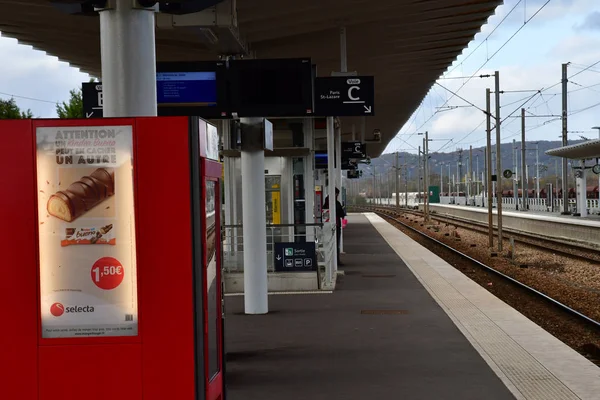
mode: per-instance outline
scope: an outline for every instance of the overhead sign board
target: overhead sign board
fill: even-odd
[[[276,272],[300,272],[304,271],[308,272],[317,270],[317,261],[315,247],[315,242],[283,242],[279,243],[275,243],[274,262]]]
[[[348,159],[342,159],[341,168],[343,170],[350,170],[357,169],[358,167],[358,163],[355,161]]]
[[[315,102],[315,115],[320,116],[375,116],[374,101],[374,76],[368,76],[342,77],[337,76],[335,77],[323,77],[315,78],[314,88]]]
[[[102,84],[97,82],[87,82],[82,84],[82,96],[85,118],[103,118],[103,95]]]
[[[351,142],[341,142],[342,159],[365,159],[367,155],[366,152],[366,144],[356,141]]]

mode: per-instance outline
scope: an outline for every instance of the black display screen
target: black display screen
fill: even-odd
[[[310,59],[277,59],[273,60],[238,60],[230,62],[228,72],[230,106],[231,112],[237,112],[240,117],[256,117],[297,116],[312,115],[313,109],[312,87],[313,83],[313,69]]]

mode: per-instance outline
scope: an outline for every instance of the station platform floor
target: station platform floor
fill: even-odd
[[[269,314],[260,316],[243,315],[243,296],[226,297],[226,377],[228,400],[270,399],[336,399],[345,400],[381,398],[431,399],[598,399],[600,391],[600,369],[426,249],[374,214],[351,214],[344,235],[343,275],[332,294],[282,294],[269,296]]]

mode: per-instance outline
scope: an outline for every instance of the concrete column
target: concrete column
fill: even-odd
[[[252,140],[250,135],[257,136],[256,126],[262,122],[263,118],[243,118],[241,122],[251,127],[248,133],[248,145],[244,144],[241,154],[243,223],[244,257],[244,288],[245,314],[268,314],[267,258],[265,192],[265,162],[264,151],[257,143],[260,139],[256,137]]]
[[[155,8],[139,9],[133,9],[131,1],[114,1],[114,8],[100,9],[100,28],[102,71],[102,79],[104,102],[104,117],[114,117],[157,116],[155,34]]]

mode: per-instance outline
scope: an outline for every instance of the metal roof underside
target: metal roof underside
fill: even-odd
[[[382,143],[368,145],[369,156],[379,156],[390,141],[413,113],[438,77],[443,74],[485,24],[502,0],[305,0],[237,0],[238,17],[240,34],[260,58],[291,57],[311,57],[318,67],[318,76],[327,76],[340,69],[340,49],[339,26],[347,27],[348,70],[364,75],[374,75],[376,84],[375,108],[377,116],[367,118],[366,131],[368,139],[374,129],[381,129]],[[101,76],[99,21],[97,17],[74,16],[61,13],[45,0],[0,0],[0,30],[3,36],[14,38],[67,62],[94,76]],[[191,29],[158,29],[156,33],[157,61],[212,60],[218,55],[207,45],[203,36]],[[343,118],[342,123],[344,133],[350,132],[353,123],[360,132],[361,118]]]
[[[546,151],[547,155],[571,159],[581,160],[584,159],[591,159],[600,158],[600,140],[591,140],[580,143],[550,150]]]

